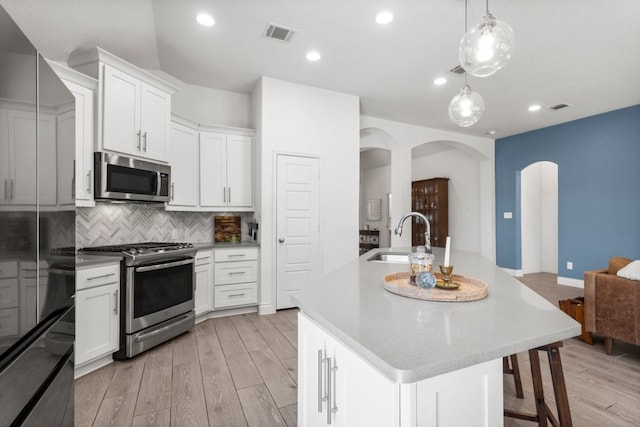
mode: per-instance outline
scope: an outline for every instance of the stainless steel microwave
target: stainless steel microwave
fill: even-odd
[[[169,191],[171,175],[171,166],[143,160],[135,159],[124,156],[102,152],[94,152],[95,186],[95,200],[112,200],[146,202],[169,202]]]

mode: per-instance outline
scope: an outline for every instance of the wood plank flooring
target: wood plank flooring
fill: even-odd
[[[116,362],[76,380],[75,426],[261,426],[295,426],[297,414],[297,338],[297,310],[291,309],[264,316],[249,314],[204,321],[189,332],[126,362]],[[561,352],[574,426],[640,426],[640,347],[615,342],[613,356],[605,355],[602,338],[596,336],[594,345],[590,346],[577,339],[566,340]],[[504,375],[504,407],[534,413],[533,391],[527,351],[518,355],[526,399],[516,399],[512,376]],[[582,295],[582,289],[556,285],[556,275],[538,272],[519,279],[555,305],[558,300]],[[555,405],[546,358],[541,357],[545,395],[551,407]],[[505,427],[534,426],[531,422],[505,418]]]

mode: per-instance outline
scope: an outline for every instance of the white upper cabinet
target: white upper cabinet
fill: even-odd
[[[41,196],[39,201],[40,205],[56,205],[56,121],[55,116],[45,113],[41,113],[39,119],[39,149],[36,149],[37,118],[34,109],[0,108],[0,122],[4,125],[0,137],[0,151],[2,155],[0,173],[2,180],[2,196],[0,200],[0,204],[32,206],[36,205],[37,187],[36,174],[32,173],[37,164],[37,156],[40,157],[39,179]]]
[[[116,152],[153,160],[168,162],[171,106],[171,94],[175,92],[176,88],[150,74],[99,48],[76,51],[71,54],[68,61],[70,66],[99,80],[98,124],[98,149]]]
[[[93,153],[95,149],[94,136],[94,109],[95,92],[99,81],[84,74],[71,69],[61,64],[49,61],[51,67],[75,98],[75,109],[58,115],[58,140],[65,138],[75,138],[75,153],[68,154],[69,145],[64,144],[63,151],[58,143],[59,204],[67,204],[69,196],[66,182],[68,179],[67,175],[73,170],[74,196],[70,196],[77,206],[94,207],[95,203],[93,199]]]
[[[198,149],[198,140],[199,132],[186,126],[176,123],[172,123],[170,137],[170,150],[171,180],[170,197],[169,206],[176,206],[195,207],[198,203],[198,190],[199,186],[198,177],[198,163],[197,159]]]
[[[253,205],[253,137],[245,135],[227,134],[208,132],[202,132],[200,139],[200,202],[202,207],[215,207],[226,208],[231,207],[239,209],[252,209]]]

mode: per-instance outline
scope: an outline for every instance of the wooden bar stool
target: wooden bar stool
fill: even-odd
[[[559,350],[562,346],[562,342],[557,342],[529,350],[530,361],[536,408],[536,414],[532,414],[504,409],[504,416],[530,421],[537,422],[540,427],[547,427],[547,420],[555,427],[572,427],[572,423],[571,416]],[[543,387],[539,356],[539,351],[547,352],[557,409],[557,419],[546,403],[544,397]]]
[[[517,356],[516,354],[511,354],[513,355],[503,357],[503,374],[510,374],[514,376],[514,381],[516,392],[516,397],[523,399],[524,397],[522,385]]]

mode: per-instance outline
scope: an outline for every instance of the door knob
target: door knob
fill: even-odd
[[[284,238],[280,238],[278,239],[279,243],[284,243],[285,241],[285,239]]]

